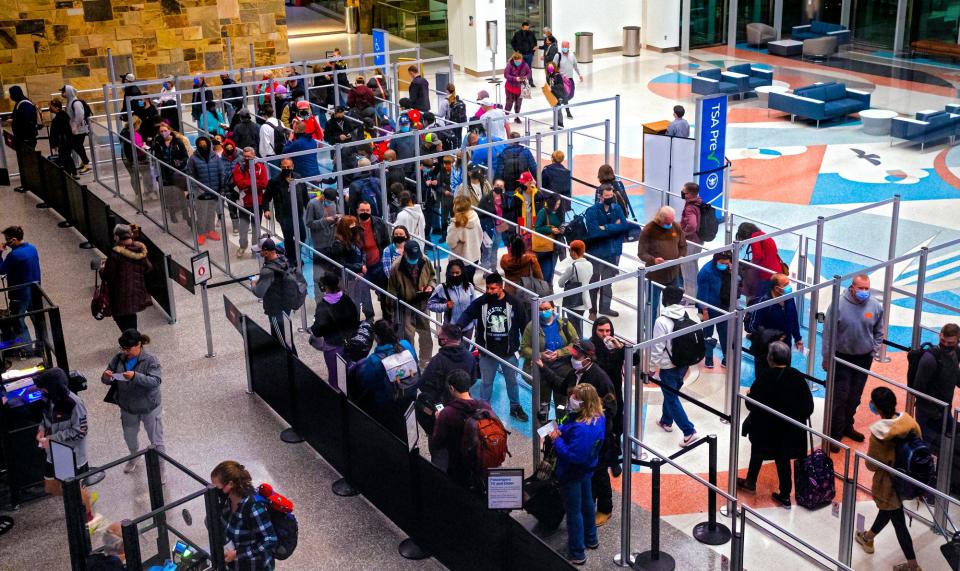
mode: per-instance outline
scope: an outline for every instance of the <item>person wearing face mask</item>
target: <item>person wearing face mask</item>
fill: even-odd
[[[575,386],[571,392],[567,418],[550,436],[556,451],[557,459],[555,474],[561,486],[565,503],[568,535],[567,548],[567,558],[573,565],[584,565],[586,561],[585,549],[598,549],[599,543],[596,526],[596,515],[592,489],[593,475],[600,461],[601,448],[606,436],[606,422],[601,399],[592,385],[584,383]]]
[[[697,275],[697,299],[703,303],[697,305],[704,322],[722,315],[716,308],[727,310],[730,305],[731,286],[732,280],[731,270],[732,254],[728,252],[719,252],[713,256],[712,260],[702,267]],[[704,328],[703,333],[707,343],[707,350],[704,361],[704,366],[708,369],[714,368],[714,349],[718,344],[722,357],[721,366],[726,367],[727,335],[727,323],[723,322],[716,325],[716,330],[720,343],[713,337],[714,325]]]
[[[356,175],[348,190],[349,199],[346,205],[347,214],[356,215],[360,202],[366,202],[371,208],[372,216],[379,217],[383,216],[382,193],[377,169],[369,169]],[[370,167],[371,163],[369,159],[363,158],[357,162],[357,168]]]
[[[463,262],[457,259],[451,259],[447,265],[445,282],[435,289],[428,301],[428,307],[431,311],[441,314],[443,318],[443,323],[456,323],[462,314],[476,297],[475,289]],[[472,337],[474,326],[472,322],[462,328],[463,336]]]
[[[262,571],[273,571],[274,565],[273,548],[278,539],[269,514],[267,503],[257,499],[251,475],[243,465],[233,460],[227,460],[220,463],[211,471],[210,478],[211,484],[217,488],[222,502],[222,510],[219,516],[225,542],[224,557],[228,570],[235,571],[253,570]]]
[[[422,209],[419,204],[415,204],[414,195],[410,192],[405,190],[399,194],[399,199],[402,209],[397,216],[395,222],[395,226],[403,226],[407,231],[409,238],[414,241],[422,248],[424,244],[423,240],[425,236],[426,228],[426,220]]]
[[[670,355],[674,344],[671,339],[654,344],[649,358],[651,365],[659,369],[659,383],[663,397],[662,417],[656,423],[664,432],[672,432],[674,421],[684,435],[679,447],[686,447],[693,443],[698,436],[693,423],[689,419],[678,395],[688,371],[688,367],[676,367]],[[666,336],[673,332],[678,320],[685,315],[686,311],[681,303],[683,299],[683,290],[675,286],[667,286],[663,293],[663,310],[660,316],[656,318],[653,328],[653,338],[658,339]]]
[[[478,207],[483,197],[491,191],[491,187],[480,169],[474,169],[469,172],[467,182],[460,185],[455,194],[453,199],[463,196],[467,197],[470,201],[472,206]]]
[[[185,222],[190,218],[186,199],[187,193],[186,180],[181,173],[185,168],[189,157],[187,149],[181,140],[175,136],[170,126],[164,123],[160,128],[152,146],[152,152],[159,162],[159,169],[158,178],[164,198],[164,205],[167,211],[170,223],[178,223],[177,213],[182,214]]]
[[[563,151],[555,150],[551,155],[551,163],[544,167],[541,174],[541,186],[544,191],[549,191],[564,197],[561,201],[561,214],[565,214],[571,207],[570,199],[572,194],[572,172],[564,166],[565,155]]]
[[[750,412],[742,427],[751,442],[750,460],[746,477],[737,479],[738,487],[751,493],[756,491],[758,478],[763,462],[771,459],[775,461],[780,490],[771,497],[783,507],[790,509],[792,485],[791,460],[805,457],[808,452],[806,434],[804,430],[779,418],[757,406],[753,401],[770,408],[802,424],[806,422],[814,410],[814,401],[805,377],[801,372],[791,366],[791,348],[785,343],[777,341],[770,344],[767,357],[769,367],[763,375],[758,377],[751,387],[747,395],[751,400],[746,401],[746,407]]]
[[[336,227],[340,217],[338,210],[336,189],[326,188],[322,193],[307,203],[304,218],[304,223],[311,231],[311,237],[314,249],[320,252],[325,252],[333,243],[335,237]],[[318,259],[314,261],[321,263]]]
[[[539,327],[539,343],[536,364],[540,371],[540,397],[538,417],[541,422],[545,422],[549,414],[551,397],[553,397],[554,407],[566,405],[567,399],[567,390],[571,385],[567,384],[567,377],[573,371],[570,358],[573,345],[579,339],[575,330],[569,320],[560,317],[553,302],[545,301],[539,305],[539,316],[525,326],[521,341],[521,356],[524,360],[524,369],[528,374],[532,369],[534,354],[532,339],[534,326]]]
[[[491,189],[481,199],[477,207],[477,211],[480,216],[482,228],[489,239],[485,238],[482,243],[481,265],[486,268],[495,268],[498,261],[499,248],[504,244],[506,233],[512,233],[512,227],[504,221],[489,215],[491,214],[504,219],[508,219],[510,207],[513,200],[505,194],[505,182],[501,179],[496,179]]]
[[[236,113],[239,120],[233,131],[232,138],[235,142],[238,148],[252,147],[256,149],[259,145],[260,139],[260,127],[253,119],[251,114],[248,109],[243,108]]]
[[[473,398],[469,390],[476,383],[473,375],[458,368],[449,372],[445,380],[449,392],[447,405],[436,415],[435,425],[430,440],[432,450],[436,450],[437,456],[431,455],[434,463],[445,460],[447,474],[454,482],[468,489],[476,484],[475,454],[464,445],[464,433],[467,420],[478,411],[484,411],[496,418],[495,414],[487,401]]]
[[[606,185],[601,188],[601,201],[589,207],[585,213],[585,222],[591,245],[589,253],[598,260],[590,259],[594,271],[590,280],[591,283],[616,276],[624,240],[628,228],[626,215],[620,205],[616,203],[613,186]],[[591,305],[590,310],[590,319],[595,320],[598,312],[615,318],[620,314],[611,308],[612,288],[609,284],[600,288],[590,290]]]
[[[650,282],[655,282],[664,286],[680,286],[680,267],[674,266],[660,270],[651,267],[662,263],[687,256],[688,248],[684,233],[676,221],[676,212],[671,206],[664,206],[657,212],[652,221],[643,226],[638,243],[638,255],[648,269],[646,277]],[[651,283],[649,288],[651,304],[651,317],[655,317],[658,313],[661,294],[661,288]]]
[[[212,92],[207,85],[205,78],[198,73],[194,77],[192,86],[193,90],[191,101],[191,115],[195,123],[198,122],[205,112],[207,102],[213,102],[214,100]]]
[[[850,285],[842,294],[837,307],[829,306],[824,324],[824,339],[832,339],[836,357],[869,371],[874,358],[878,353],[884,338],[883,309],[881,302],[871,296],[870,278],[864,274],[854,276]],[[833,408],[830,427],[832,437],[838,440],[845,436],[856,442],[864,442],[865,436],[855,428],[854,421],[857,409],[860,405],[867,378],[866,374],[837,363],[835,368]],[[830,355],[824,354],[822,364],[824,370],[828,370]]]
[[[259,126],[259,137],[258,146],[259,156],[264,157],[270,157],[283,151],[284,147],[277,148],[279,138],[282,142],[284,138],[282,134],[286,131],[280,124],[279,120],[275,117],[272,107],[268,105],[260,108],[258,112],[260,116],[264,119],[263,123]]]
[[[346,119],[346,107],[339,106],[335,108],[333,117],[328,121],[324,134],[324,139],[328,144],[333,145],[346,143],[352,141],[354,137],[354,130]]]
[[[864,464],[873,474],[871,490],[878,512],[874,522],[869,529],[855,532],[855,540],[868,555],[875,552],[874,539],[889,523],[893,524],[897,540],[907,561],[893,566],[894,571],[921,571],[917,561],[914,546],[904,511],[904,504],[895,488],[893,478],[889,472],[878,467],[874,462],[869,461]],[[897,399],[893,391],[885,387],[876,387],[871,393],[869,407],[871,413],[881,417],[869,427],[870,437],[868,455],[871,459],[888,466],[894,466],[897,458],[897,448],[902,441],[911,437],[922,437],[921,430],[916,421],[906,412],[897,412]]]
[[[114,230],[115,245],[102,265],[100,271],[100,277],[108,286],[111,312],[114,320],[121,332],[137,327],[137,314],[153,304],[146,287],[145,276],[153,267],[148,258],[147,248],[143,243],[134,240],[130,225],[118,224]]]
[[[535,233],[532,237],[532,249],[537,257],[544,275],[545,281],[552,284],[558,256],[558,250],[561,246],[548,239],[540,236],[544,235],[556,240],[561,240],[561,233],[560,228],[564,221],[561,206],[561,198],[555,194],[550,194],[536,216]]]
[[[681,214],[679,223],[688,245],[694,244],[692,253],[703,251],[703,240],[699,237],[700,219],[700,208],[702,201],[699,196],[699,185],[694,182],[686,182],[681,191],[681,195],[685,202]],[[697,297],[697,290],[698,260],[686,262],[681,265],[681,275],[683,288],[688,296]]]
[[[763,238],[750,244],[746,248],[746,256],[742,259],[750,263],[741,265],[742,282],[740,286],[740,292],[749,299],[765,294],[765,288],[769,285],[769,281],[773,274],[785,272],[783,263],[779,256],[777,245],[773,238]],[[749,222],[739,224],[736,234],[736,240],[741,241],[762,236],[765,234],[754,224]]]
[[[387,290],[404,304],[399,304],[398,310],[404,338],[412,344],[415,336],[418,337],[418,354],[423,367],[433,354],[433,343],[429,320],[421,314],[425,314],[427,310],[427,302],[436,287],[433,265],[422,254],[419,245],[415,242],[409,242],[404,245],[404,256],[393,263],[389,276]]]
[[[607,316],[600,316],[594,323],[590,339],[594,344],[596,351],[595,362],[609,377],[613,386],[617,407],[616,413],[612,419],[612,430],[615,437],[619,439],[623,432],[623,384],[625,353],[625,347],[623,341],[616,336],[612,321]],[[639,363],[639,352],[634,352],[634,365]],[[613,474],[618,477],[619,466]]]
[[[81,399],[69,389],[68,375],[61,369],[56,367],[44,371],[36,377],[34,383],[43,395],[43,405],[40,424],[36,436],[37,444],[45,451],[44,478],[44,489],[47,494],[61,496],[63,492],[61,482],[55,478],[53,459],[50,441],[54,440],[73,448],[76,464],[76,473],[83,473],[89,470],[86,440],[88,433],[87,409]],[[86,511],[87,525],[92,534],[102,523],[102,516],[93,512],[93,504],[95,500],[85,486],[81,486],[81,498]]]
[[[398,136],[391,138],[389,147],[396,155],[397,159],[402,160],[413,158],[416,154],[417,145],[419,144],[418,137],[410,135],[400,137]],[[411,124],[409,118],[405,115],[401,115],[397,121],[398,131],[402,134],[409,134],[411,130]],[[415,179],[417,165],[412,161],[404,164],[404,170],[408,178]]]
[[[514,120],[515,123],[521,123],[519,115],[523,98],[523,89],[530,79],[532,75],[530,67],[523,59],[522,55],[518,52],[514,52],[504,71],[506,99],[504,111],[509,114],[512,111],[517,114]]]
[[[754,358],[757,379],[768,369],[766,356],[768,344],[775,340],[785,341],[788,345],[793,344],[797,351],[803,351],[804,346],[802,340],[796,304],[793,298],[787,298],[777,303],[749,313],[744,327],[751,341],[750,352]],[[776,273],[771,280],[771,287],[769,293],[756,299],[752,304],[782,297],[793,292],[793,287],[788,276]]]
[[[305,208],[310,199],[305,184],[296,184],[293,190],[293,197],[291,197],[290,182],[299,178],[299,174],[295,172],[293,161],[289,158],[280,160],[280,170],[267,184],[266,190],[263,195],[262,205],[266,210],[262,213],[266,219],[274,219],[279,222],[284,239],[284,246],[292,258],[296,260],[296,252],[300,247],[293,247],[295,235],[294,220],[297,220],[300,240],[305,242],[307,238],[304,222],[304,216]]]
[[[569,254],[572,263],[562,272],[557,281],[557,287],[564,290],[573,289],[589,283],[593,274],[593,267],[590,261],[586,257],[586,244],[581,240],[574,240],[569,243]],[[572,323],[579,337],[583,335],[583,312],[590,304],[589,292],[583,292],[562,298],[564,314]]]
[[[41,282],[41,269],[38,251],[34,245],[24,241],[24,232],[21,226],[9,226],[2,231],[3,240],[0,244],[0,274],[6,278],[7,286],[11,288]],[[20,315],[16,325],[18,338],[23,342],[30,342],[31,335],[23,315],[34,308],[32,287],[22,287],[8,291],[10,315]],[[39,338],[41,336],[43,321],[39,315],[31,315],[30,317]],[[27,356],[32,354],[32,348],[25,348],[20,351],[20,355]]]
[[[381,218],[372,214],[372,207],[369,202],[361,201],[357,207],[357,217],[361,231],[362,243],[361,247],[365,266],[367,266],[366,279],[381,287],[386,287],[388,272],[384,272],[381,257],[382,250],[390,244],[390,231],[385,221]],[[371,298],[371,288],[366,284],[362,282],[357,285],[360,289],[355,299],[368,319],[372,319],[374,314]]]
[[[305,129],[304,132],[314,140],[319,142],[324,140],[324,132],[317,119],[313,114],[308,101],[304,100],[296,101],[296,115],[291,121],[291,129],[298,123],[302,123]]]
[[[475,272],[475,264],[479,264],[481,257],[484,233],[479,217],[473,208],[468,197],[461,196],[454,199],[453,210],[453,224],[450,225],[446,234],[446,243],[453,253],[472,264],[464,268],[464,283],[472,285]]]
[[[215,218],[217,206],[217,194],[225,193],[228,182],[232,176],[232,171],[227,168],[227,164],[213,153],[213,144],[210,138],[201,135],[196,141],[196,151],[187,161],[186,172],[192,179],[202,183],[203,187],[194,184],[188,180],[188,196],[195,212],[196,219],[188,221],[196,234],[198,244],[203,246],[208,238],[212,240],[221,240],[220,234],[215,230]]]
[[[323,289],[323,294],[317,303],[313,323],[310,329],[312,336],[309,344],[323,352],[326,366],[328,383],[339,390],[343,390],[341,383],[345,383],[346,379],[338,379],[337,355],[343,357],[345,340],[355,333],[359,325],[359,310],[351,298],[341,290],[339,273],[325,272],[319,282]]]
[[[305,124],[301,122],[295,122],[293,129],[293,136],[292,140],[286,143],[283,148],[283,153],[294,153],[302,151],[312,151],[317,149],[321,145],[307,133]],[[313,177],[320,174],[318,158],[315,153],[305,153],[293,157],[295,171],[304,177]]]
[[[289,310],[285,308],[283,302],[284,296],[283,292],[282,277],[290,268],[290,264],[285,255],[281,254],[275,242],[270,238],[265,238],[259,242],[259,252],[263,260],[263,264],[257,277],[251,283],[254,295],[263,301],[263,310],[268,319],[273,337],[294,355],[298,354],[293,340],[292,324],[288,335],[288,328]]]
[[[913,388],[931,397],[952,404],[956,387],[960,386],[960,368],[958,368],[958,341],[960,341],[960,327],[955,323],[947,323],[940,329],[938,345],[926,348],[918,360]],[[943,430],[942,426],[944,411],[942,407],[919,397],[916,401],[916,418],[923,431],[924,440],[935,450],[939,450]],[[952,418],[947,425],[947,431],[952,430]]]
[[[575,92],[575,88],[576,84],[573,80],[575,73],[581,83],[584,79],[580,72],[575,54],[570,49],[570,45],[569,41],[562,41],[559,56],[559,72],[565,79],[565,85],[568,91],[567,96],[567,102],[573,99]],[[566,108],[566,117],[573,118],[569,108]]]
[[[200,130],[212,136],[225,136],[228,123],[219,108],[216,101],[208,100],[205,105],[205,111],[199,119],[197,124]]]
[[[530,69],[532,69],[534,55],[537,48],[537,39],[535,33],[529,28],[529,22],[523,21],[521,25],[520,29],[515,32],[511,39],[510,44],[514,51],[521,54],[523,63]],[[531,73],[528,77],[530,87],[535,87]]]
[[[111,387],[108,392],[114,393],[113,401],[120,407],[120,417],[124,440],[131,455],[139,450],[139,428],[142,423],[150,443],[160,451],[165,452],[161,396],[162,368],[158,358],[145,350],[145,345],[150,344],[150,338],[132,327],[123,331],[118,340],[120,350],[110,361],[101,376],[102,383]],[[131,473],[137,468],[139,457],[127,462],[124,467],[124,473]],[[123,380],[113,379],[116,374],[122,375]]]
[[[418,422],[427,434],[431,436],[430,443],[431,455],[436,449],[432,437],[438,412],[453,401],[455,395],[450,391],[447,379],[452,371],[458,370],[473,376],[475,362],[473,354],[463,345],[462,338],[467,336],[459,326],[453,323],[446,323],[439,328],[438,337],[439,350],[422,372],[416,404],[416,414]],[[435,462],[439,466],[445,466],[445,463]]]
[[[249,235],[252,225],[254,232],[262,222],[263,211],[263,198],[267,185],[268,179],[265,164],[258,162],[253,162],[256,157],[253,147],[246,147],[243,151],[242,159],[235,162],[233,169],[233,182],[239,193],[239,197],[242,202],[243,210],[238,209],[237,225],[239,232],[239,248],[236,254],[238,258],[242,258],[249,244]],[[256,200],[256,214],[261,218],[254,226],[254,200]],[[251,172],[251,164],[253,164],[253,172]]]

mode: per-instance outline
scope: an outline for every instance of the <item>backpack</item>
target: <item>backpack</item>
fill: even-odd
[[[289,131],[283,126],[279,124],[277,125],[269,124],[273,129],[273,138],[274,154],[282,154],[285,146],[288,141]]]
[[[936,464],[930,445],[912,433],[905,437],[897,440],[894,465],[895,470],[931,487],[935,487],[937,475]],[[893,478],[893,487],[901,501],[914,499],[922,497],[928,502],[933,502],[933,495],[903,478]]]
[[[401,350],[381,359],[387,378],[393,388],[393,397],[395,401],[400,401],[407,397],[415,396],[416,391],[420,384],[420,373],[419,366],[411,351],[398,344]]]
[[[382,216],[381,197],[374,187],[373,178],[369,176],[355,180],[357,187],[360,193],[360,198],[364,201],[370,203],[372,211],[372,215],[378,217]]]
[[[372,348],[373,344],[373,327],[371,321],[362,321],[356,332],[344,342],[344,353],[348,360],[353,361],[358,361],[366,357]]]
[[[577,214],[568,222],[561,226],[561,233],[567,242],[568,244],[575,240],[579,240],[586,241],[588,233],[584,214]]]
[[[671,362],[679,368],[692,366],[703,360],[706,352],[705,341],[702,330],[697,330],[672,339],[670,347],[667,352]],[[684,314],[680,319],[669,318],[674,324],[674,331],[692,326],[696,324],[688,315]]]
[[[697,232],[698,237],[705,242],[710,242],[716,238],[719,228],[719,222],[717,217],[715,208],[711,204],[701,203],[699,206],[700,213],[699,220],[699,226]]]
[[[519,147],[508,147],[501,155],[503,177],[497,177],[502,178],[506,181],[517,181],[522,173],[527,170],[522,159],[524,155],[524,148]],[[520,183],[516,183],[518,187]]]
[[[480,476],[485,469],[500,467],[510,453],[508,448],[507,441],[509,433],[505,428],[503,424],[490,410],[483,408],[476,408],[467,416],[463,433],[461,447],[466,458],[472,459],[474,474]]]
[[[907,378],[907,385],[911,388],[916,388],[916,377],[920,361],[927,352],[933,353],[935,358],[938,356],[935,347],[932,343],[926,342],[916,349],[911,349],[907,354],[908,365]],[[939,375],[940,369],[940,362],[937,357],[937,374]]]
[[[269,484],[260,484],[255,495],[255,500],[260,503],[266,504],[271,523],[277,536],[277,543],[272,547],[274,558],[278,560],[287,560],[297,548],[299,528],[297,519],[293,513],[293,503],[283,496],[275,492]]]
[[[449,108],[449,120],[458,123],[463,123],[467,121],[467,113],[465,104],[458,96],[456,100]]]
[[[307,293],[307,284],[300,270],[291,265],[286,270],[281,272],[280,281],[280,301],[281,307],[285,312],[289,312],[300,309],[304,304]]]

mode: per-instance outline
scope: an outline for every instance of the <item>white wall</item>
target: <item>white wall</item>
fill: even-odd
[[[593,32],[593,49],[622,48],[624,26],[641,26],[642,6],[641,1],[633,0],[587,0],[552,0],[552,32],[561,41],[569,41],[572,51],[576,49],[575,32]],[[651,0],[651,7],[666,0]]]
[[[505,27],[505,0],[449,0],[447,7],[447,22],[450,54],[454,56],[454,62],[458,65],[476,72],[489,73],[491,65],[491,54],[486,45],[486,21],[495,19],[498,23],[498,50],[496,64],[497,70],[503,70],[506,62],[506,53],[509,49]],[[473,19],[473,26],[469,25],[471,15]]]
[[[656,48],[665,49],[680,47],[680,30],[681,0],[655,0],[650,2],[648,6],[646,38],[647,44]]]

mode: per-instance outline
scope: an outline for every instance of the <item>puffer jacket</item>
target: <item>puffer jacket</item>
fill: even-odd
[[[265,262],[261,269],[253,290],[255,295],[263,301],[264,313],[269,316],[284,314],[282,303],[282,288],[280,281],[289,266],[287,259],[283,255],[279,255],[274,260]]]
[[[100,273],[101,277],[108,286],[111,313],[118,316],[135,314],[151,306],[152,301],[146,287],[145,275],[152,270],[152,265],[148,258],[148,252],[146,247],[143,243],[135,241],[131,246],[115,245],[108,257]]]
[[[870,435],[868,451],[868,456],[888,466],[893,466],[896,454],[897,441],[912,433],[918,437],[922,434],[919,426],[912,416],[906,413],[900,413],[893,418],[878,420],[870,426]],[[893,480],[891,475],[871,462],[866,462],[867,468],[874,472],[871,488],[875,503],[880,510],[895,510],[902,507],[902,503],[893,485]]]
[[[320,174],[317,156],[313,154],[306,154],[293,157],[294,166],[294,170],[303,177],[312,177]],[[318,148],[318,143],[307,134],[301,134],[296,136],[293,140],[284,145],[283,149],[284,153],[292,153],[307,150],[314,150]]]
[[[162,370],[159,360],[153,355],[141,349],[141,353],[132,369],[127,369],[127,362],[123,353],[119,353],[112,358],[108,365],[107,369],[115,373],[121,373],[130,370],[134,371],[134,378],[128,381],[115,381],[111,378],[100,378],[104,384],[117,386],[117,401],[121,409],[132,414],[146,414],[161,405],[161,396],[160,387],[162,380]]]
[[[228,168],[228,164],[212,152],[209,138],[200,136],[197,140],[198,150],[187,161],[186,171],[188,175],[205,185],[214,192],[223,193],[229,185],[232,173]],[[206,157],[199,151],[199,144],[206,140],[207,146]],[[203,195],[203,190],[194,188],[191,191]]]
[[[236,143],[238,149],[244,149],[247,147],[251,147],[257,151],[259,156],[260,127],[257,123],[253,122],[251,117],[248,113],[247,115],[241,115],[241,119],[234,129],[232,138]]]

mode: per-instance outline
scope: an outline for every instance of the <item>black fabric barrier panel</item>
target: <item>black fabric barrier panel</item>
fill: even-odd
[[[518,521],[511,517],[505,517],[502,521],[507,528],[510,542],[508,550],[509,558],[506,568],[513,570],[546,569],[556,570],[576,568],[563,556],[551,548],[540,539],[529,531]]]
[[[102,252],[109,252],[113,245],[112,235],[113,229],[110,225],[110,210],[107,204],[93,193],[88,192],[86,201],[87,205],[87,213],[89,224],[89,232],[86,236],[89,242]]]
[[[348,434],[347,445],[350,449],[352,476],[351,483],[372,503],[406,533],[414,533],[415,508],[412,498],[412,483],[408,445],[398,438],[357,407],[351,403],[347,406]]]
[[[246,319],[248,348],[253,389],[268,405],[288,423],[293,424],[293,406],[289,372],[289,359],[286,350],[278,340],[264,330],[250,318]]]
[[[86,197],[89,192],[87,188],[76,181],[71,177],[65,177],[66,187],[66,206],[68,207],[61,212],[69,223],[81,234],[86,237],[89,235],[90,226],[87,215],[87,208]]]
[[[43,183],[42,183],[45,190],[44,202],[62,215],[67,209],[67,200],[65,194],[65,172],[58,166],[45,158],[41,158],[41,171]]]
[[[313,371],[298,359],[293,359],[294,378],[294,390],[296,397],[296,427],[300,435],[336,470],[342,474],[345,470],[344,440],[342,432],[345,397],[329,385]]]
[[[22,187],[40,196],[43,181],[40,170],[40,154],[35,150],[20,147],[17,151],[18,167],[20,174],[20,181]]]

